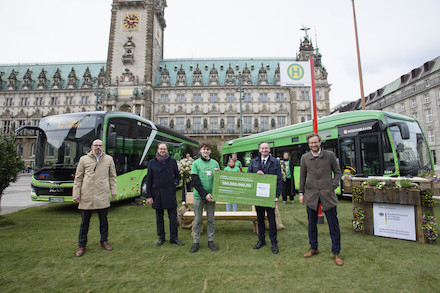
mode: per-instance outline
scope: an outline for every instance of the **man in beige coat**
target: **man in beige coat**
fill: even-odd
[[[82,218],[79,235],[78,244],[79,248],[75,255],[78,257],[82,256],[85,252],[90,219],[93,211],[98,212],[100,223],[101,247],[109,251],[113,249],[108,243],[108,226],[107,215],[110,204],[110,193],[112,198],[116,198],[117,188],[117,182],[115,165],[112,157],[103,153],[103,143],[100,139],[92,142],[91,150],[88,154],[81,157],[76,170],[73,189],[73,201],[79,202],[78,209],[80,209]]]

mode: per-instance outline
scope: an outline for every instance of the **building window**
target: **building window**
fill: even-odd
[[[276,93],[276,101],[279,102],[284,102],[284,93]]]
[[[6,106],[14,106],[14,98],[6,98]]]
[[[194,133],[200,133],[201,131],[201,117],[194,117],[193,120],[193,129]]]
[[[216,117],[211,117],[210,120],[210,128],[211,132],[217,132],[218,130],[218,117],[214,116]]]
[[[243,101],[246,102],[251,102],[251,93],[244,93],[243,96]]]
[[[251,133],[252,131],[252,117],[248,116],[244,116],[243,119],[243,129],[244,133]]]
[[[159,125],[161,125],[167,127],[168,127],[168,118],[166,117],[160,117],[159,120]]]
[[[426,120],[425,120],[427,123],[432,122],[432,113],[430,108],[426,110],[425,109],[425,114]]]
[[[74,97],[72,96],[68,97],[70,96],[66,97],[66,105],[73,105],[74,103]]]
[[[163,103],[168,103],[168,94],[162,94],[161,97],[160,102]]]
[[[401,103],[401,111],[405,111],[405,104],[403,103]]]
[[[23,97],[22,99],[21,97],[21,105],[24,106],[28,106],[28,98],[27,97]]]
[[[86,105],[89,104],[89,96],[82,96],[81,99],[81,103],[82,105]]]
[[[184,117],[177,117],[176,120],[176,131],[179,132],[183,133],[184,131],[184,126],[185,122],[184,121]]]
[[[193,96],[193,102],[201,102],[201,94],[199,93],[194,93]]]
[[[183,103],[185,102],[185,98],[184,94],[177,94],[177,102],[179,103]]]
[[[301,100],[309,100],[309,91],[301,91]]]
[[[316,99],[317,100],[321,99],[319,97],[319,91],[315,91]]]
[[[417,86],[415,84],[413,87],[413,91],[416,92],[417,88]]]
[[[234,93],[227,93],[226,96],[226,101],[229,102],[234,102]]]
[[[227,131],[231,133],[233,133],[235,129],[235,117],[227,117]]]
[[[433,150],[431,152],[433,160],[435,165],[437,165],[436,152],[437,151]]]
[[[306,120],[307,118],[307,122],[308,121],[312,120],[312,118],[311,114],[308,114]]]
[[[286,126],[286,117],[284,116],[280,116],[278,117],[277,118],[277,127],[280,128]]]
[[[218,102],[218,94],[216,93],[211,93],[210,96],[210,102]]]
[[[261,127],[261,131],[265,131],[269,130],[269,118],[268,116],[264,116],[260,118]]]
[[[430,129],[428,131],[428,142],[431,143],[435,143],[435,137],[434,130]]]
[[[425,103],[429,103],[429,94],[427,93],[425,94],[424,95],[424,101]]]
[[[17,147],[17,154],[20,156],[24,155],[23,154],[23,146],[20,144],[18,144]]]
[[[426,79],[425,82],[425,86],[428,87],[430,86],[430,83],[429,79]]]
[[[10,131],[11,121],[9,120],[4,120],[3,123],[3,133],[9,133]]]
[[[50,104],[53,105],[58,105],[58,97],[51,97],[51,101]]]
[[[417,120],[418,120],[418,113],[416,112],[413,113],[413,118]]]
[[[268,93],[260,93],[260,102],[266,102],[268,101],[267,94]]]
[[[44,105],[43,98],[44,97],[37,97],[36,100],[36,105]]]
[[[414,108],[417,106],[416,100],[414,97],[411,101],[411,107]]]

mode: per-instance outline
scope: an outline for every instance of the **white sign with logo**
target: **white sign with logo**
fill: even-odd
[[[416,241],[415,217],[414,206],[410,205],[391,204],[379,203],[373,203],[374,234],[374,235],[409,240]]]
[[[311,77],[310,62],[280,62],[280,72],[281,86],[286,86],[307,87],[311,87]]]

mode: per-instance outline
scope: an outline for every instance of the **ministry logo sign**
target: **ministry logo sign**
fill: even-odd
[[[310,62],[280,62],[281,87],[282,86],[311,87],[311,81]]]

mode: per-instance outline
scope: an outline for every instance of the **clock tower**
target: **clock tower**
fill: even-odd
[[[163,35],[166,25],[164,17],[164,10],[167,5],[166,0],[113,0],[112,6],[111,23],[106,71],[106,94],[103,100],[104,110],[132,112],[148,119],[152,119],[152,103],[154,87],[159,65],[159,61],[163,58]]]
[[[301,28],[305,33],[304,39],[300,42],[300,49],[298,54],[297,55],[297,61],[307,61],[311,58],[313,57],[314,50],[313,45],[311,41],[307,31],[311,29],[310,28],[303,26],[303,28]]]

